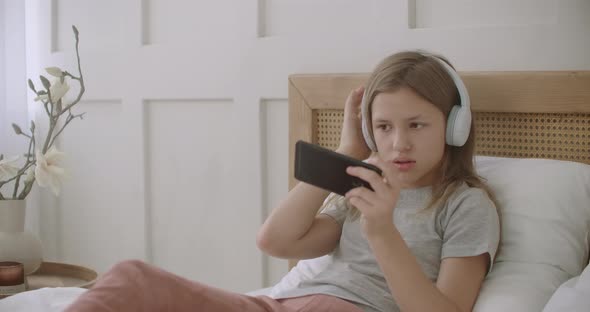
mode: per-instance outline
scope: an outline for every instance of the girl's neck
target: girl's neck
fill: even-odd
[[[399,200],[403,201],[408,200],[424,200],[429,199],[432,195],[432,185],[427,185],[429,186],[425,186],[413,188],[402,188],[400,191]]]

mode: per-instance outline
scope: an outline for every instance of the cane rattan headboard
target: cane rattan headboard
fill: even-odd
[[[590,71],[559,72],[467,72],[461,73],[470,95],[474,117],[476,141],[476,154],[481,155],[526,158],[550,158],[590,163]],[[289,123],[290,187],[294,186],[296,182],[293,177],[293,166],[294,148],[296,140],[303,140],[334,149],[338,146],[343,114],[343,105],[350,90],[364,84],[369,74],[316,74],[310,75],[298,74],[289,76]]]

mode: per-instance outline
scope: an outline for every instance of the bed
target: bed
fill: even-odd
[[[461,73],[470,94],[474,116],[478,173],[486,179],[496,194],[502,213],[502,233],[503,239],[494,269],[487,277],[474,310],[479,312],[504,311],[587,311],[590,303],[590,270],[588,263],[590,242],[590,71],[563,72],[465,72]],[[296,140],[304,140],[333,149],[337,147],[343,115],[343,105],[349,92],[366,81],[368,74],[298,74],[289,76],[289,184],[292,188],[296,182],[293,177],[294,149]],[[46,289],[0,300],[0,311],[30,311],[33,304],[36,311],[58,311],[84,290],[78,289]],[[270,295],[285,287],[291,287],[321,271],[329,255],[314,260],[290,261],[291,270],[276,286],[249,293]]]
[[[476,167],[480,175],[486,179],[498,197],[503,223],[502,233],[503,239],[494,270],[487,276],[474,311],[541,311],[546,305],[555,309],[567,306],[567,311],[575,311],[575,303],[585,311],[590,304],[590,269],[588,265],[588,252],[590,248],[590,137],[590,71],[521,71],[517,72],[464,72],[460,73],[470,93],[476,137]],[[363,85],[369,74],[298,74],[289,76],[289,122],[290,188],[298,182],[293,178],[294,148],[296,140],[305,140],[334,150],[338,146],[345,100],[350,90]],[[289,265],[294,268],[276,287],[291,286],[321,270],[321,264],[292,260]],[[567,293],[559,298],[551,298],[558,288]],[[550,299],[554,302],[568,301],[566,305],[547,305]],[[585,293],[578,287],[586,287]]]

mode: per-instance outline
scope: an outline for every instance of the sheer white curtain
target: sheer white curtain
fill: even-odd
[[[24,128],[28,128],[27,99],[25,36],[25,2],[21,0],[0,0],[0,153],[4,154],[9,157],[21,153],[25,152],[26,142],[23,137],[19,137],[14,134],[11,124],[16,123]]]
[[[5,153],[5,149],[7,148],[6,133],[7,129],[5,126],[7,122],[6,105],[6,68],[5,64],[6,54],[6,35],[5,33],[6,25],[5,0],[0,0],[0,153]]]
[[[0,152],[6,157],[10,157],[23,154],[27,151],[28,141],[25,137],[16,135],[13,130],[11,124],[15,123],[28,130],[30,121],[34,114],[29,114],[28,107],[27,64],[33,62],[32,66],[36,66],[36,52],[26,48],[27,38],[27,29],[36,27],[35,21],[26,21],[26,10],[37,10],[37,0],[0,0]],[[39,234],[39,207],[37,195],[35,191],[27,197],[26,229]],[[12,185],[6,185],[3,192],[7,189],[12,189]],[[34,41],[28,43],[36,48]]]

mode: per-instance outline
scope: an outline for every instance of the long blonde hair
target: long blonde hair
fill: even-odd
[[[371,109],[373,101],[378,94],[384,92],[394,92],[402,88],[409,88],[439,109],[447,119],[453,105],[460,103],[456,85],[447,71],[434,57],[438,57],[452,66],[447,60],[442,57],[416,51],[406,51],[391,55],[380,62],[369,77],[365,92],[369,105],[368,129],[373,138],[371,119]],[[472,122],[469,137],[465,145],[458,147],[446,144],[439,175],[440,179],[432,186],[432,198],[424,210],[427,210],[447,201],[452,194],[464,183],[471,187],[475,187],[483,189],[495,204],[495,198],[491,190],[475,172],[473,156],[475,148],[474,127]],[[355,218],[360,215],[358,210],[346,202],[351,216]]]

